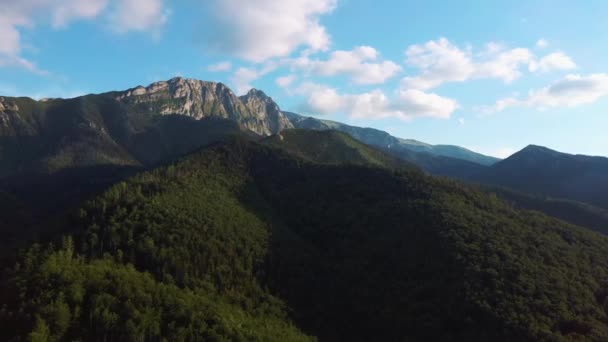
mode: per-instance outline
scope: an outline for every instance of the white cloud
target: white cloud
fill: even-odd
[[[70,21],[80,19],[92,19],[98,16],[101,12],[108,4],[108,0],[82,0],[80,1],[60,0],[54,2],[53,6],[55,6],[52,10],[52,25],[56,28],[64,28]],[[37,1],[38,4],[47,2],[51,3],[50,1]]]
[[[549,45],[548,41],[547,41],[544,39],[539,39],[536,43],[536,47],[542,49],[547,48]]]
[[[488,60],[479,63],[476,67],[476,71],[473,77],[483,79],[499,79],[507,83],[513,82],[515,79],[519,78],[522,74],[520,70],[523,66],[529,65],[534,59],[533,55],[527,48],[516,48],[514,49],[498,52],[489,56]]]
[[[394,117],[404,120],[408,120],[418,117],[428,117],[446,119],[459,107],[456,101],[433,94],[425,93],[418,90],[405,90],[399,91],[395,98],[389,98],[380,89],[358,94],[340,94],[337,89],[322,85],[310,83],[304,83],[295,92],[308,98],[303,110],[315,114],[331,114],[341,112],[348,113],[352,118],[365,119],[376,119]]]
[[[348,75],[356,84],[381,84],[392,78],[402,71],[402,67],[391,61],[383,61],[379,60],[379,52],[371,46],[360,46],[348,51],[339,50],[331,53],[328,60],[312,60],[307,57],[302,57],[292,60],[290,63],[292,67],[302,69],[315,75],[322,76]]]
[[[313,83],[304,83],[296,91],[296,93],[307,97],[307,101],[304,110],[313,114],[332,114],[346,110],[347,102],[344,96],[338,93],[337,89]]]
[[[442,38],[437,41],[430,41],[422,45],[413,45],[408,48],[406,52],[406,60],[409,65],[421,70],[420,75],[415,77],[408,77],[404,78],[403,83],[405,87],[424,90],[434,88],[446,82],[462,82],[470,78],[475,71],[475,66],[472,60],[470,52],[462,50],[449,42],[446,38]]]
[[[4,56],[4,57],[0,55],[0,67],[15,67],[22,68],[36,74],[43,75],[47,75],[50,73],[46,70],[40,69],[36,64],[24,58],[17,56]]]
[[[314,51],[323,51],[329,48],[331,40],[324,26],[320,25],[320,17],[333,11],[337,5],[337,0],[284,0],[280,1],[272,0],[213,0],[213,8],[215,16],[214,22],[207,26],[214,28],[213,35],[208,39],[211,47],[223,53],[231,54],[250,61],[261,62],[274,57],[285,57],[301,47]]]
[[[484,108],[485,113],[492,113],[502,111],[509,108],[516,107],[529,107],[541,110],[557,107],[574,107],[582,105],[594,103],[601,98],[608,96],[608,74],[593,74],[586,76],[571,74],[547,87],[537,90],[530,91],[527,97],[523,99],[519,99],[515,97],[511,97],[499,100],[496,104],[490,107]]]
[[[465,119],[463,118],[459,118],[458,121],[459,125],[465,125]]]
[[[123,33],[131,31],[138,31],[142,32],[149,31],[156,33],[167,22],[168,16],[168,11],[164,5],[163,0],[117,0],[116,7],[110,17],[113,29],[119,33]]]
[[[524,70],[535,71],[539,70],[546,71],[571,69],[576,66],[570,57],[560,52],[553,53],[543,58],[539,62],[530,49],[520,47],[509,49],[498,43],[488,43],[483,51],[475,54],[471,47],[461,48],[453,44],[444,37],[436,41],[430,41],[421,45],[412,45],[406,51],[406,60],[407,64],[420,70],[419,75],[405,77],[402,82],[403,87],[415,89],[428,90],[450,82],[463,82],[472,79],[498,79],[506,83],[510,83],[521,77]]]
[[[78,20],[91,20],[97,18],[110,7],[111,0],[0,0],[0,66],[20,67],[35,72],[44,74],[49,72],[38,69],[35,64],[22,56],[22,30],[34,27],[38,24],[50,23],[53,28],[58,29],[66,27],[70,22]],[[113,5],[109,15],[112,20],[112,28],[118,32],[135,31],[143,31],[155,29],[162,25],[166,20],[166,12],[163,8],[163,0],[112,0]]]
[[[556,52],[548,55],[542,58],[539,62],[535,62],[531,63],[529,67],[530,71],[534,72],[538,71],[547,72],[555,70],[569,70],[574,69],[577,67],[573,60],[568,56],[561,52]]]
[[[227,72],[232,70],[232,63],[229,61],[224,61],[208,66],[207,70],[211,72]]]
[[[63,27],[70,21],[80,19],[90,19],[98,16],[101,12],[108,4],[108,0],[24,0],[17,1],[7,0],[0,0],[1,11],[0,12],[0,53],[6,56],[18,56],[22,50],[20,29],[32,27],[35,25],[34,18],[35,15],[45,15],[46,19],[51,21],[53,27],[58,28]]]
[[[430,117],[446,119],[450,118],[451,114],[458,108],[457,102],[451,99],[445,98],[433,93],[426,93],[419,90],[409,89],[400,91],[399,95],[398,108],[402,111],[405,116],[426,117]]]
[[[270,62],[259,68],[251,68],[242,67],[236,70],[230,79],[231,83],[235,89],[237,94],[240,95],[247,93],[253,87],[252,82],[269,73],[275,70],[279,66],[275,63],[270,63]]]
[[[281,77],[278,77],[275,81],[277,85],[283,88],[287,88],[289,87],[296,81],[297,77],[296,75],[292,74],[284,76]]]

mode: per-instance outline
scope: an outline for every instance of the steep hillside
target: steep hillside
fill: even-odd
[[[396,138],[383,131],[371,128],[364,128],[346,125],[338,122],[302,116],[294,113],[285,112],[286,115],[296,128],[320,130],[336,130],[344,132],[365,143],[386,150],[396,150],[403,153],[410,152],[422,152],[432,156],[454,158],[486,166],[491,165],[499,161],[499,159],[479,154],[458,146],[448,145],[431,145],[416,140]]]
[[[500,185],[526,192],[540,194],[548,196],[585,202],[608,209],[608,158],[565,154],[544,147],[531,145],[519,152],[489,168],[479,175],[478,180],[482,182]]]
[[[353,138],[344,132],[329,130],[317,131],[313,130],[293,129],[291,130],[285,130],[278,134],[267,138],[261,142],[267,145],[280,148],[296,156],[307,160],[321,163],[340,164],[348,164],[371,165],[390,168],[406,168],[417,169],[417,166],[399,158],[395,157],[363,143]]]
[[[24,98],[0,97],[0,178],[24,172],[51,172],[73,167],[87,167],[99,165],[146,166],[171,159],[241,130],[262,136],[268,136],[293,127],[320,130],[340,130],[365,143],[401,158],[418,164],[433,174],[469,179],[485,165],[493,164],[497,159],[478,154],[456,146],[434,146],[411,140],[399,139],[379,130],[349,126],[336,122],[307,118],[291,113],[284,113],[274,101],[261,91],[253,89],[244,96],[238,97],[224,84],[181,78],[175,78],[167,81],[156,82],[146,87],[140,86],[124,91],[117,91],[68,99],[51,99],[40,101]],[[231,122],[233,126],[228,123],[219,124],[220,119]]]
[[[414,160],[417,164],[407,162],[403,159],[383,152],[378,149],[362,143],[343,132],[331,130],[324,130],[318,131],[297,129],[295,130],[286,130],[278,135],[271,136],[263,141],[264,144],[280,148],[291,154],[310,161],[335,164],[349,164],[372,165],[388,168],[405,168],[411,170],[419,169],[417,165],[424,164],[424,160],[416,160],[414,155],[407,159]],[[498,186],[486,185],[479,187],[480,190],[497,196],[516,208],[538,211],[576,225],[587,228],[608,235],[608,210],[593,206],[585,203],[539,195],[535,195]],[[467,169],[464,161],[463,170]],[[435,174],[439,173],[435,169]]]
[[[172,338],[179,336],[214,336],[286,340],[305,337],[292,329],[285,312],[299,329],[322,340],[482,340],[505,341],[574,339],[603,340],[608,339],[608,238],[536,213],[517,211],[494,197],[447,180],[436,179],[408,169],[395,170],[357,165],[335,165],[311,163],[269,147],[238,139],[193,154],[174,164],[138,176],[115,186],[83,207],[66,228],[74,234],[75,243],[63,242],[64,248],[43,253],[33,248],[2,286],[1,327],[24,337],[32,330],[65,339],[107,336],[115,339]],[[197,304],[208,303],[210,297],[216,308]],[[202,319],[187,320],[193,315]]]
[[[168,81],[157,82],[145,87],[140,86],[123,92],[107,93],[129,108],[130,112],[150,115],[159,114],[163,115],[170,114],[184,115],[196,119],[208,117],[217,117],[231,120],[239,124],[243,128],[261,135],[268,135],[276,133],[284,129],[293,127],[274,102],[261,91],[253,89],[245,96],[237,97],[228,87],[221,83],[210,82],[180,78],[174,78]]]
[[[261,91],[254,90],[239,98],[223,84],[179,78],[175,78],[168,81],[158,82],[146,87],[138,87],[126,91],[84,96],[72,99],[51,99],[40,101],[24,98],[0,97],[0,178],[24,172],[38,172],[47,173],[75,167],[88,167],[100,165],[136,166],[151,165],[177,157],[229,135],[242,131],[264,136],[276,133],[284,129],[292,128],[291,124],[272,100]]]

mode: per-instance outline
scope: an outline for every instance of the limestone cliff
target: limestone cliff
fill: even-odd
[[[145,113],[166,115],[171,114],[185,115],[197,119],[208,117],[219,117],[229,119],[238,123],[241,127],[262,135],[269,135],[277,133],[286,128],[293,128],[292,124],[283,114],[276,103],[262,92],[257,90],[250,91],[246,96],[237,97],[225,84],[182,78],[174,78],[168,81],[157,82],[145,87],[141,86],[116,94],[116,99],[138,112]]]

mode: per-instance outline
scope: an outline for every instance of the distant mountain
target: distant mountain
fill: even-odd
[[[516,210],[495,197],[454,181],[431,177],[415,170],[312,162],[276,148],[237,138],[195,152],[175,162],[143,173],[109,188],[105,193],[82,205],[65,223],[59,225],[54,249],[35,244],[21,256],[18,264],[2,265],[9,277],[0,279],[0,334],[8,340],[44,338],[52,340],[163,340],[304,341],[316,338],[322,341],[511,341],[608,340],[608,237],[536,213]],[[351,144],[343,134],[320,133],[320,141],[336,141],[341,146]],[[284,145],[301,137],[299,131],[285,131]],[[318,147],[314,143],[309,157],[317,156]],[[344,148],[329,148],[339,157]]]
[[[530,193],[557,198],[561,198],[584,202],[608,209],[608,158],[566,154],[549,149],[545,147],[530,145],[506,159],[486,169],[479,175],[477,180],[481,182],[499,185]]]
[[[274,102],[261,91],[253,90],[244,96],[238,97],[228,88],[222,84],[181,78],[175,78],[168,81],[154,83],[147,87],[137,87],[126,91],[84,96],[72,99],[50,99],[38,101],[27,98],[0,97],[0,178],[23,172],[51,172],[74,167],[88,167],[98,165],[126,165],[130,166],[149,165],[174,158],[217,140],[224,136],[242,131],[265,136],[293,127]]]
[[[395,137],[386,132],[371,128],[364,128],[352,126],[337,122],[302,116],[298,114],[289,112],[283,112],[296,128],[320,130],[327,130],[331,129],[344,132],[365,143],[382,149],[405,150],[416,152],[423,152],[435,156],[446,157],[463,160],[486,166],[492,165],[500,160],[500,159],[480,154],[458,146],[448,145],[433,145],[410,139],[404,139]]]
[[[282,112],[277,104],[262,91],[253,89],[243,96],[237,96],[224,84],[181,78],[174,78],[167,81],[156,82],[146,87],[140,86],[131,89],[69,99],[48,99],[37,101],[27,98],[0,97],[0,178],[22,172],[52,172],[73,167],[88,167],[96,165],[125,165],[130,166],[151,165],[186,153],[226,135],[241,130],[261,136],[267,136],[292,128],[342,131],[363,142],[418,164],[432,173],[466,179],[477,171],[477,165],[490,165],[498,159],[481,155],[457,146],[441,145],[435,146],[412,140],[397,138],[377,129],[355,127],[335,122],[304,117],[293,113]],[[219,124],[218,119],[224,119],[233,123]]]
[[[244,133],[256,139],[283,132],[284,142],[275,135],[266,141],[304,158],[318,162],[349,163],[366,163],[376,165],[416,165],[432,174],[512,188],[521,193],[533,192],[532,202],[529,197],[498,195],[517,202],[519,207],[540,210],[574,223],[597,229],[604,221],[604,214],[594,209],[588,210],[578,201],[607,208],[603,190],[604,172],[600,162],[580,162],[590,157],[570,156],[538,147],[531,147],[501,162],[456,146],[427,144],[413,140],[396,138],[386,132],[370,128],[362,128],[281,111],[278,105],[262,91],[253,89],[245,95],[238,97],[224,84],[180,78],[176,78],[147,86],[69,99],[49,99],[38,101],[27,98],[0,97],[0,180],[0,190],[22,202],[32,203],[30,199],[45,198],[53,193],[62,192],[50,206],[33,204],[36,211],[19,217],[38,216],[43,212],[51,213],[69,199],[84,198],[93,191],[120,179],[136,170],[166,162],[232,135]],[[290,132],[294,128],[333,132],[327,136],[305,131]],[[0,215],[7,215],[21,211],[10,210],[5,205]],[[559,207],[570,210],[555,210],[557,202]],[[543,199],[539,195],[553,197]]]
[[[419,166],[430,173],[439,176],[444,176],[467,180],[473,179],[487,167],[478,163],[459,158],[456,158],[429,153],[430,145],[415,141],[397,138],[392,136],[386,132],[371,128],[363,128],[347,125],[337,122],[317,119],[310,117],[306,117],[293,113],[286,112],[285,115],[290,119],[294,126],[301,129],[320,130],[334,130],[346,133],[366,144],[373,146],[389,154]],[[475,153],[471,152],[471,156],[477,158]]]

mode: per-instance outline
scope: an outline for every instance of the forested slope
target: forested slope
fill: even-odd
[[[355,165],[332,165],[315,163],[239,138],[195,153],[171,165],[147,172],[112,187],[103,195],[87,203],[64,228],[73,239],[65,238],[61,248],[33,247],[3,279],[1,325],[9,336],[50,335],[55,339],[116,340],[187,340],[189,336],[252,340],[295,340],[315,336],[322,340],[544,340],[575,339],[604,340],[608,338],[608,238],[537,213],[517,211],[495,197],[455,182],[433,178],[414,170]]]

